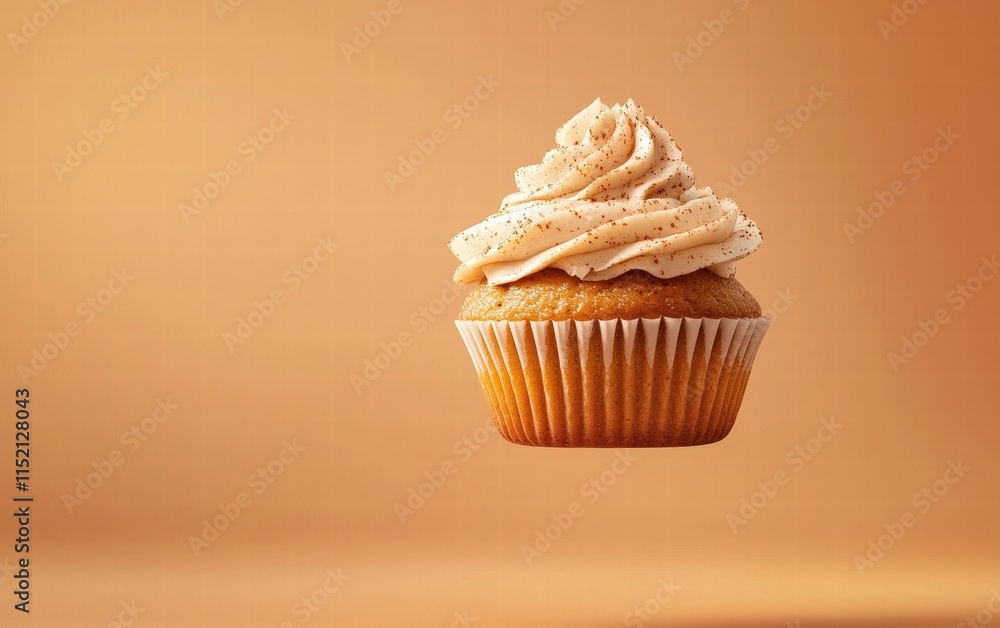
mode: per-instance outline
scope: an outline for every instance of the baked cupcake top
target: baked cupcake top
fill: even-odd
[[[522,167],[514,173],[518,191],[504,198],[498,212],[456,236],[448,246],[462,262],[455,274],[455,282],[465,285],[485,278],[490,285],[508,284],[545,268],[556,268],[583,280],[606,280],[637,269],[661,278],[672,278],[706,268],[722,277],[733,277],[736,261],[754,251],[761,244],[761,232],[730,198],[718,198],[709,187],[695,188],[693,172],[667,130],[632,101],[609,107],[597,99],[556,131],[556,147],[547,153],[540,164]]]
[[[587,281],[574,278],[557,269],[543,269],[515,282],[493,286],[482,284],[473,289],[464,302],[459,316],[459,320],[602,320],[670,317],[711,318],[756,318],[762,313],[756,300],[735,277],[724,278],[704,268],[672,279],[660,279],[639,270],[629,271],[609,280]]]

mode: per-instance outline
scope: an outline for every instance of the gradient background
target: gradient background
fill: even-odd
[[[959,311],[948,295],[1000,249],[993,200],[997,167],[1000,4],[986,1],[898,3],[915,12],[896,32],[879,31],[895,10],[889,0],[816,3],[770,0],[564,3],[565,21],[550,22],[559,2],[401,2],[402,10],[349,61],[341,49],[387,2],[245,2],[222,15],[211,0],[156,3],[69,1],[26,41],[0,49],[0,264],[3,437],[12,442],[18,370],[71,321],[82,329],[29,383],[32,401],[32,615],[13,613],[14,518],[0,517],[0,624],[115,627],[123,603],[142,607],[136,626],[301,626],[295,605],[324,585],[327,569],[350,577],[308,619],[313,626],[459,626],[464,612],[479,626],[615,626],[671,581],[682,588],[644,625],[955,625],[985,609],[1000,581],[996,389],[1000,282],[985,281]],[[631,451],[638,460],[592,504],[580,487],[610,467],[615,451],[525,449],[480,429],[489,418],[474,370],[453,324],[459,303],[440,301],[457,263],[445,246],[452,235],[487,216],[512,189],[514,168],[540,160],[558,126],[598,95],[610,103],[632,97],[670,129],[702,184],[717,186],[770,137],[780,149],[730,193],[765,232],[763,248],[739,265],[739,277],[774,317],[734,430],[722,443],[692,449]],[[231,159],[242,169],[203,212],[186,222],[178,208]],[[520,550],[575,500],[585,513],[530,565]],[[115,129],[61,182],[51,167],[106,116]],[[908,510],[917,523],[862,575],[853,559]],[[779,470],[791,478],[736,534],[726,518]],[[233,352],[222,339],[276,288],[286,300]],[[189,540],[242,491],[253,502],[197,555]],[[907,364],[893,368],[887,357],[941,308],[949,319]],[[843,229],[898,178],[906,191],[852,243]],[[447,139],[392,191],[384,176],[439,127]],[[925,514],[912,501],[958,459],[971,469]],[[796,472],[785,456],[816,435],[823,417],[834,417],[843,429]],[[394,508],[450,460],[456,471],[403,523]],[[64,498],[117,449],[125,460],[86,500],[69,509]],[[339,247],[296,290],[282,278],[328,235]],[[167,399],[179,407],[132,453],[120,438]],[[169,75],[122,121],[113,101],[140,84],[149,65]],[[403,331],[411,342],[359,393],[350,381]],[[295,115],[252,162],[238,146],[268,125],[275,107]],[[959,138],[914,182],[903,169],[949,127]],[[136,278],[92,319],[78,310],[123,268]],[[823,85],[832,94],[790,137],[776,125]],[[456,129],[444,112],[474,94],[481,76],[500,84]],[[305,449],[258,495],[252,474],[276,460],[288,440]],[[33,0],[4,2],[0,30],[18,33],[40,6]],[[681,68],[674,60],[725,9],[730,23]],[[477,435],[485,442],[466,461],[452,447]],[[13,477],[13,447],[7,446],[0,468]],[[11,477],[0,494],[5,503],[16,494]]]

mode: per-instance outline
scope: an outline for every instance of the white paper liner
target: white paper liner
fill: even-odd
[[[763,316],[756,318],[656,318],[571,321],[455,321],[471,357],[500,433],[512,442],[530,445],[604,447],[673,446],[711,443],[725,437],[733,425],[756,353],[772,319]]]

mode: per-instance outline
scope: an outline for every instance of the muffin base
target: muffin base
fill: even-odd
[[[492,285],[481,283],[469,293],[463,304],[459,320],[599,320],[667,317],[720,318],[753,318],[762,315],[759,304],[750,292],[734,277],[723,278],[707,268],[666,280],[640,270],[632,270],[610,279],[593,281],[572,277],[560,269],[547,268],[508,284]]]
[[[577,321],[455,321],[474,362],[497,429],[506,440],[523,445],[561,447],[669,447],[707,444],[723,439],[733,427],[759,344],[771,321],[764,316],[755,318],[653,318]]]

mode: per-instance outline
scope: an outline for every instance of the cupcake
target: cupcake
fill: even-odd
[[[556,145],[539,164],[523,167],[514,174],[517,190],[502,201],[498,212],[456,236],[448,245],[461,262],[453,278],[460,284],[476,284],[464,302],[457,326],[473,361],[498,431],[509,441],[524,445],[578,447],[657,447],[714,443],[728,435],[736,418],[756,352],[769,323],[756,300],[735,277],[735,263],[761,245],[761,232],[730,198],[719,199],[710,188],[695,188],[693,173],[668,132],[632,101],[610,108],[597,99],[556,132]]]

